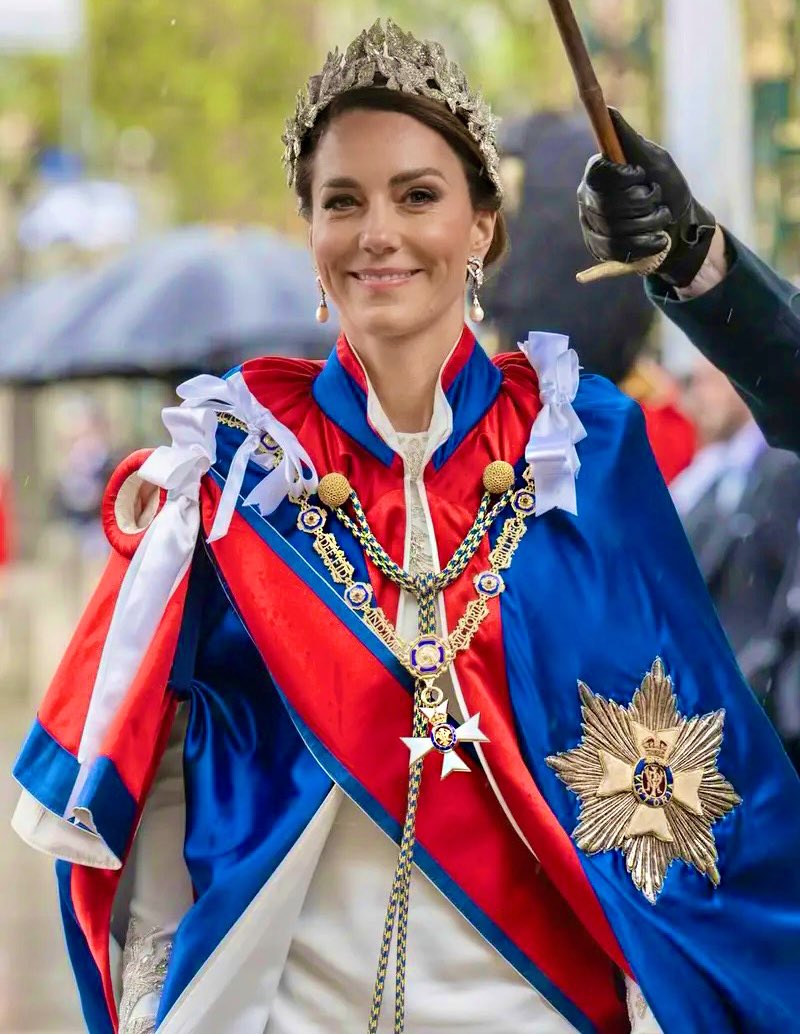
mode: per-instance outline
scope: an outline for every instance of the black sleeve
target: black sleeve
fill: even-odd
[[[702,296],[682,302],[663,281],[654,276],[647,279],[646,288],[649,297],[687,336],[704,355],[727,375],[750,409],[771,445],[800,453],[800,289],[782,279],[766,264],[726,231],[726,242],[730,268],[724,280]]]

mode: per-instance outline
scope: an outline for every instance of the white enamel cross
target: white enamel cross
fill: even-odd
[[[409,766],[411,766],[434,749],[443,755],[441,779],[456,771],[469,771],[469,767],[457,753],[455,747],[460,743],[490,742],[479,727],[480,712],[476,713],[461,725],[455,728],[447,722],[446,713],[439,707],[423,708],[422,712],[428,719],[431,725],[429,735],[422,737],[400,737],[410,752]],[[441,730],[441,736],[434,742],[438,730]]]

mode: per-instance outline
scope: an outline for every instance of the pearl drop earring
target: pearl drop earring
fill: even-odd
[[[483,321],[485,314],[479,300],[478,294],[484,282],[483,260],[478,256],[473,255],[469,257],[467,265],[467,271],[471,289],[472,297],[469,312],[470,319],[475,323],[479,323]]]
[[[329,318],[329,311],[326,298],[326,294],[319,275],[317,275],[317,282],[320,293],[320,300],[316,310],[316,319],[318,323],[323,324],[327,322]]]

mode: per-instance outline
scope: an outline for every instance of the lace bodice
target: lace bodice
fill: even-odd
[[[409,484],[409,512],[408,517],[411,527],[408,568],[412,574],[420,574],[434,569],[432,547],[428,530],[426,516],[419,487],[423,471],[429,439],[428,432],[398,434],[398,443],[405,466],[405,476]]]

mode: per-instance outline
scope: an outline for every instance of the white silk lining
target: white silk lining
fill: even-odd
[[[98,835],[50,811],[23,788],[11,820],[11,826],[20,838],[31,847],[50,856],[88,867],[107,869],[120,869],[121,862]]]
[[[159,1034],[216,1034],[224,1030],[235,1030],[237,1034],[263,1034],[291,943],[293,929],[342,799],[342,791],[335,785],[314,816],[265,884],[185,989],[159,1025]]]

